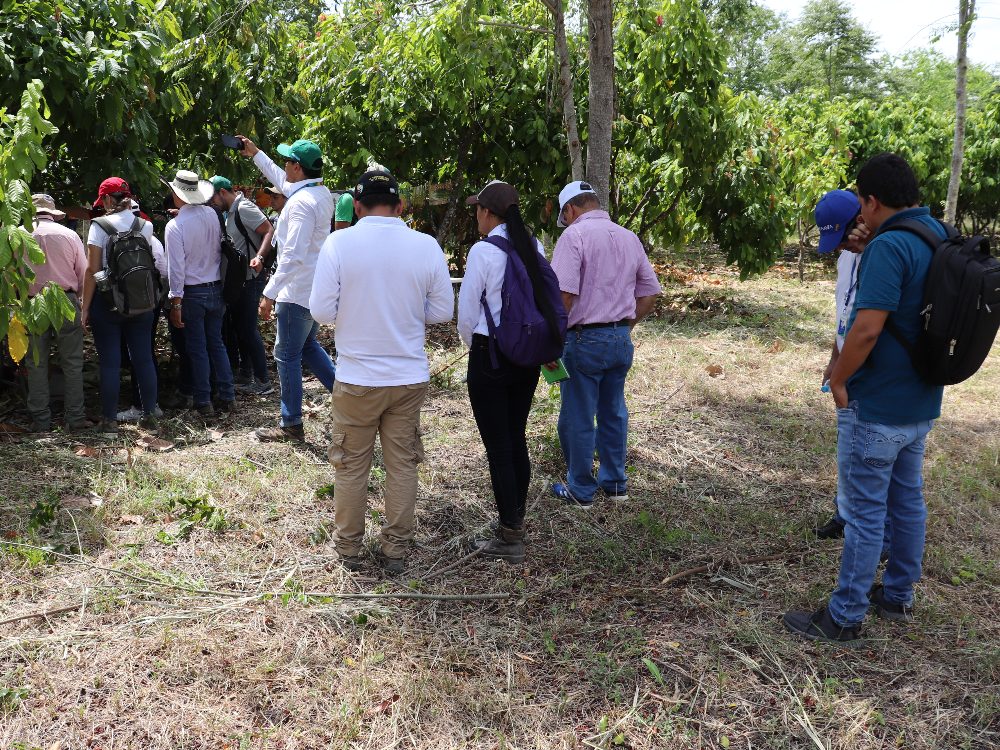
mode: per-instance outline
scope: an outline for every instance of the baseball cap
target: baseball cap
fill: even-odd
[[[814,214],[816,223],[820,233],[818,252],[822,254],[830,253],[844,241],[847,228],[859,213],[861,207],[859,199],[855,193],[845,190],[832,190],[823,195],[815,208]]]
[[[503,181],[493,180],[475,195],[468,197],[466,201],[466,205],[480,205],[501,217],[506,215],[511,206],[519,204],[519,196],[517,190],[511,185]]]
[[[210,178],[210,181],[216,194],[223,189],[231,191],[234,189],[232,183],[228,178],[217,175]]]
[[[359,199],[365,196],[382,194],[399,196],[399,185],[391,173],[383,169],[366,171],[359,179],[353,192],[354,198]]]
[[[123,179],[119,177],[109,177],[100,183],[97,197],[94,203],[94,209],[100,207],[101,199],[106,196],[117,193],[122,193],[131,197],[131,191],[127,182]]]
[[[559,198],[559,214],[557,218],[557,226],[562,227],[566,226],[563,220],[563,210],[568,202],[579,195],[584,194],[591,194],[596,196],[596,192],[593,188],[591,184],[585,181],[575,181],[568,184],[560,191]]]
[[[277,148],[277,152],[282,156],[298,163],[307,169],[318,170],[322,168],[322,155],[319,146],[311,140],[299,139],[290,145],[288,144],[280,144]]]

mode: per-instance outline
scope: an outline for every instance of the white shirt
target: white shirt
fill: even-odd
[[[462,340],[467,346],[471,346],[473,334],[490,335],[485,312],[481,303],[482,292],[486,291],[486,300],[495,325],[499,326],[502,303],[501,293],[506,269],[507,255],[503,250],[485,241],[479,241],[471,247],[467,257],[464,277],[459,291],[457,328]],[[488,236],[497,236],[508,238],[506,224],[501,224],[490,231]],[[544,249],[540,241],[536,240],[539,252],[544,256]]]
[[[836,343],[838,351],[842,351],[846,335],[846,331],[854,303],[858,285],[861,254],[847,250],[843,250],[838,258],[837,269],[837,278],[835,294],[837,319],[837,326]]]
[[[337,380],[347,384],[367,386],[394,386],[422,383],[429,381],[429,368],[424,346],[426,325],[451,321],[454,310],[454,299],[445,255],[434,237],[410,229],[398,218],[367,216],[354,226],[331,233],[322,248],[309,301],[310,314],[320,323],[335,325]]]
[[[184,298],[184,287],[214,282],[221,280],[221,229],[218,215],[213,207],[203,205],[185,205],[180,208],[177,216],[168,222],[164,236],[168,264],[169,298]]]
[[[90,221],[87,243],[102,248],[102,267],[107,268],[107,244],[110,236],[94,221]],[[136,218],[141,218],[134,215],[129,207],[125,209],[99,218],[106,219],[119,232],[126,232],[130,230]],[[153,226],[151,222],[143,220],[144,224],[142,232],[152,247],[153,233]]]
[[[154,262],[155,267],[160,274],[162,279],[168,279],[168,271],[164,247],[160,241],[154,235],[151,240],[151,245]]]
[[[278,167],[263,151],[258,151],[253,160],[265,177],[288,197],[275,233],[275,241],[280,250],[278,265],[262,295],[279,303],[293,303],[308,308],[318,257],[324,241],[330,233],[334,209],[333,197],[320,178],[311,178],[297,182],[287,182],[283,168]]]

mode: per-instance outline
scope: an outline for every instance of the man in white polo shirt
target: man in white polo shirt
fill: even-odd
[[[330,231],[334,210],[332,194],[322,183],[323,161],[319,147],[313,141],[301,140],[278,146],[277,151],[285,160],[284,170],[276,164],[249,139],[239,135],[245,145],[241,154],[252,159],[264,176],[288,198],[275,234],[280,251],[277,267],[264,290],[260,304],[260,318],[267,321],[275,311],[277,327],[274,355],[279,375],[281,408],[280,423],[277,428],[259,428],[255,434],[260,441],[305,441],[302,415],[302,365],[306,365],[328,390],[333,387],[335,372],[333,361],[316,339],[318,324],[310,313],[309,298],[320,248]]]
[[[426,325],[451,321],[454,301],[446,259],[434,237],[409,229],[399,217],[402,209],[397,181],[388,171],[378,170],[364,173],[354,191],[357,225],[333,233],[325,241],[316,270],[309,307],[317,322],[336,325],[337,376],[333,391],[333,435],[328,457],[335,468],[335,545],[340,558],[349,571],[360,568],[367,503],[367,490],[376,434],[380,436],[386,473],[383,523],[378,560],[388,573],[401,573],[412,534],[417,487],[417,466],[423,456],[418,420],[429,382],[429,368],[424,346]]]

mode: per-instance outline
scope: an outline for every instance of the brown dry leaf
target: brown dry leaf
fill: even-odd
[[[717,364],[712,364],[705,368],[706,372],[712,377],[718,377],[722,375],[724,371],[723,367]]]
[[[28,430],[13,424],[5,422],[0,422],[0,434],[19,434],[26,433]]]
[[[219,441],[224,437],[224,433],[220,431],[213,429],[209,429],[208,432],[209,436],[212,441]]]
[[[769,349],[768,352],[771,354],[775,354],[780,352],[784,350],[786,345],[784,341],[780,338],[775,340],[775,341]]]
[[[74,509],[89,508],[92,504],[92,499],[89,497],[74,495],[64,495],[61,499],[61,506],[64,508]]]
[[[81,444],[74,447],[74,453],[78,456],[92,458],[97,458],[100,454],[99,449]]]
[[[163,452],[169,451],[174,448],[174,443],[169,441],[151,436],[143,436],[137,440],[137,445],[147,450]]]
[[[121,524],[132,525],[142,525],[144,521],[143,517],[139,515],[122,515],[119,520]]]

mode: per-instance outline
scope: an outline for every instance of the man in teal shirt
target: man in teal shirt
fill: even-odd
[[[858,289],[845,343],[829,381],[838,416],[838,496],[844,504],[845,540],[838,583],[828,605],[815,612],[786,612],[783,623],[792,632],[809,639],[847,643],[859,640],[862,621],[871,605],[879,617],[906,622],[913,619],[913,584],[920,579],[925,537],[926,510],[922,490],[922,467],[926,437],[940,412],[944,388],[927,383],[918,376],[904,347],[885,329],[889,317],[907,340],[915,343],[921,329],[924,288],[934,249],[913,233],[891,229],[902,220],[916,220],[944,239],[945,230],[920,203],[916,177],[906,161],[894,154],[879,154],[865,163],[856,179],[863,222],[874,234],[861,259]],[[881,585],[873,587],[883,542],[883,531],[887,514],[892,528],[888,562]]]

